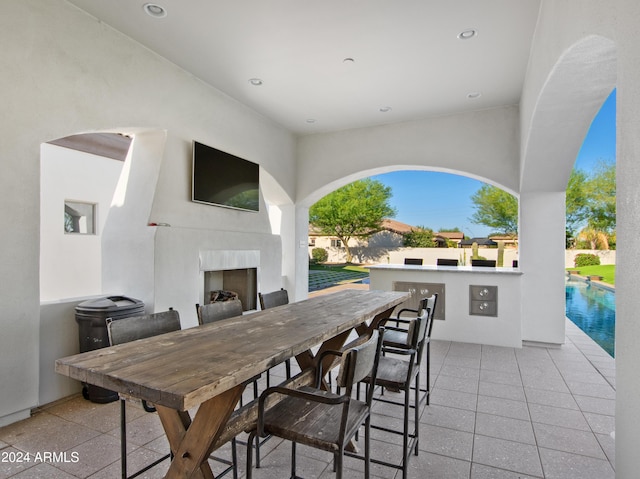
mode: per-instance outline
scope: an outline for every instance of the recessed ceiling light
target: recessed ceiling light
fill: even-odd
[[[457,37],[462,40],[465,40],[470,39],[476,36],[478,32],[474,29],[468,29],[459,33]]]
[[[167,16],[167,12],[165,8],[157,4],[151,3],[147,3],[143,5],[144,11],[149,15],[155,18],[162,18]]]
[[[305,121],[310,124],[316,123],[316,119],[310,118]]]
[[[471,92],[467,94],[467,98],[470,99],[475,99],[480,97],[481,95],[481,93],[479,92]]]
[[[252,78],[248,80],[251,85],[255,86],[259,86],[263,85],[263,81],[261,79],[257,78]]]
[[[384,113],[389,112],[393,109],[392,108],[388,106],[384,106],[386,107],[381,107],[379,110],[379,111]]]
[[[355,63],[355,62],[354,58],[348,57],[343,59],[343,63],[351,64]]]

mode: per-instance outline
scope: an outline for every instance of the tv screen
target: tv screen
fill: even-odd
[[[192,200],[196,202],[251,211],[259,211],[259,165],[206,145],[194,141],[193,152]]]

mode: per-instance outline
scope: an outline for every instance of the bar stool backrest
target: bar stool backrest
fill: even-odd
[[[377,361],[381,345],[380,337],[380,333],[376,330],[366,342],[350,349],[342,355],[340,368],[336,382],[337,386],[345,389],[345,394],[349,395],[353,386],[372,374],[372,371],[376,371]]]
[[[263,294],[259,292],[259,301],[261,310],[272,308],[277,306],[284,305],[289,303],[288,293],[286,289],[281,289],[273,292]]]
[[[446,266],[458,266],[458,260],[456,259],[442,258],[438,258],[437,261],[437,265]]]
[[[409,322],[407,336],[407,345],[409,348],[417,350],[427,331],[429,319],[429,311],[425,308],[418,317]]]
[[[110,343],[112,345],[120,344],[136,340],[150,337],[182,329],[181,326],[178,311],[171,309],[168,311],[119,319],[107,318],[107,330]]]
[[[421,342],[418,347],[418,353],[417,361],[420,365],[423,356],[422,352],[425,346],[430,341],[434,320],[435,310],[437,302],[438,297],[438,293],[433,293],[431,297],[426,298],[426,310],[428,314],[428,318],[426,322],[426,330]]]
[[[198,321],[200,325],[207,324],[229,318],[240,316],[243,314],[243,309],[241,300],[235,298],[234,300],[222,301],[201,305],[196,304],[196,307],[198,315]]]
[[[423,259],[421,258],[405,258],[404,260],[404,264],[407,265],[423,265]]]
[[[471,265],[477,267],[496,267],[496,260],[488,260],[476,259],[472,259],[471,261]]]

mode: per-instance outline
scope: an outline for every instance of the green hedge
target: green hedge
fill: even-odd
[[[311,253],[312,259],[313,262],[318,263],[323,263],[327,261],[328,259],[328,253],[325,248],[316,247],[318,248],[313,248]]]
[[[600,257],[594,254],[581,253],[575,256],[574,263],[575,267],[582,267],[587,266],[600,265]]]

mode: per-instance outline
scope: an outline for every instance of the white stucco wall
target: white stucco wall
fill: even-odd
[[[540,15],[536,30],[520,105],[521,117],[521,167],[522,189],[527,190],[560,191],[564,190],[579,148],[593,118],[615,85],[615,46],[611,40],[615,37],[616,17],[613,1],[591,0],[571,0],[562,2],[546,0],[541,2]],[[562,115],[562,128],[558,128],[558,115]],[[551,169],[554,175],[545,174]]]
[[[180,227],[202,230],[256,232],[256,242],[271,231],[266,212],[243,216],[190,202],[188,177],[191,163],[190,146],[193,138],[259,163],[279,189],[278,202],[292,197],[295,190],[294,137],[283,128],[209,86],[62,0],[7,0],[0,3],[0,63],[3,67],[0,83],[3,109],[11,114],[3,115],[1,153],[8,174],[0,176],[3,206],[0,210],[0,224],[5,225],[0,240],[0,276],[3,288],[0,304],[1,350],[0,373],[4,383],[0,391],[0,424],[27,416],[30,408],[38,404],[40,327],[39,281],[40,145],[49,140],[87,131],[152,131],[166,132],[166,146],[157,160],[158,170],[150,174],[152,198],[146,201],[142,215],[131,211],[119,223],[137,231],[153,218]],[[121,263],[126,269],[107,272],[107,283],[102,287],[112,292],[126,292],[132,284],[122,280],[143,277],[145,299],[155,301],[148,284],[155,279],[147,254],[154,255],[155,237],[143,236],[144,255],[128,256],[132,261]],[[267,275],[281,278],[279,271]]]
[[[334,189],[356,179],[388,171],[406,169],[422,169],[459,173],[499,185],[517,193],[519,181],[519,115],[517,105],[501,108],[463,113],[432,119],[330,133],[304,136],[298,142],[299,168],[297,200],[310,205]]]
[[[619,0],[614,3],[619,13],[617,28],[618,64],[617,119],[617,239],[618,265],[616,271],[616,382],[617,390],[616,413],[616,477],[624,479],[636,477],[640,468],[640,456],[637,452],[637,446],[640,442],[640,410],[637,399],[640,395],[640,377],[637,372],[640,361],[640,322],[637,315],[640,310],[640,251],[635,247],[640,226],[640,190],[637,185],[640,180],[640,164],[638,160],[640,149],[640,54],[636,28],[640,20],[640,3],[633,0]]]
[[[78,353],[79,349],[79,337],[78,324],[75,319],[75,307],[85,301],[95,299],[99,296],[92,297],[81,297],[65,300],[61,300],[41,303],[40,307],[39,350],[39,382],[38,404],[46,404],[80,391],[82,386],[80,382],[56,373],[54,369],[54,363],[56,359]]]

